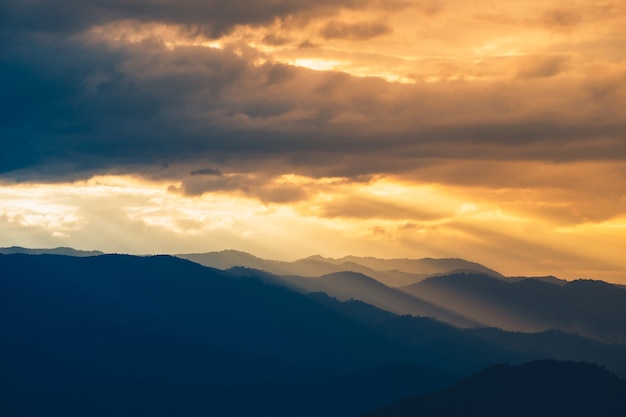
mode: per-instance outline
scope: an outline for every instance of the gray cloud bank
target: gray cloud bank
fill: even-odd
[[[92,25],[125,18],[205,25],[212,34],[222,33],[237,24],[261,23],[299,12],[319,12],[342,6],[356,7],[363,2],[256,1],[240,2],[182,0],[176,3],[150,0],[129,3],[111,0],[73,2],[66,0],[58,2],[34,1],[13,2],[0,1],[3,46],[0,55],[2,107],[0,126],[3,150],[0,154],[0,175],[6,179],[56,181],[88,177],[96,173],[138,173],[149,177],[186,178],[190,194],[230,186],[219,174],[257,172],[273,175],[296,173],[318,177],[327,176],[358,177],[371,174],[395,174],[417,170],[428,160],[554,161],[623,160],[626,156],[626,121],[622,115],[626,104],[626,72],[598,72],[580,77],[554,76],[566,58],[543,61],[512,80],[472,83],[460,81],[398,85],[374,78],[358,78],[336,72],[319,72],[273,63],[253,65],[260,52],[227,47],[223,50],[196,46],[168,48],[156,39],[135,43],[105,42],[81,33]],[[213,176],[207,186],[197,184],[201,176]]]
[[[92,26],[123,19],[131,19],[146,22],[156,21],[175,24],[196,25],[207,35],[218,36],[241,24],[260,24],[269,23],[273,20],[295,15],[331,13],[342,7],[349,8],[362,7],[369,2],[362,0],[228,0],[135,0],[131,1],[117,0],[1,0],[0,8],[0,22],[7,31],[26,30],[40,32],[80,32]]]

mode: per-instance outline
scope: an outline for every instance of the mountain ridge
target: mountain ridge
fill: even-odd
[[[43,248],[27,248],[19,246],[13,246],[7,247],[0,248],[0,254],[29,254],[33,255],[48,254],[52,254],[78,257],[97,256],[103,255],[106,253],[96,250],[80,250],[69,247]]]
[[[177,254],[176,256],[194,261],[206,266],[211,266],[223,269],[239,266],[262,270],[277,275],[294,275],[306,277],[317,277],[336,272],[352,271],[362,273],[390,287],[398,287],[421,281],[432,274],[447,273],[460,269],[483,273],[500,278],[504,278],[501,274],[477,263],[468,261],[458,258],[444,258],[440,259],[428,258],[417,259],[401,258],[386,259],[370,257],[347,256],[340,258],[327,258],[320,255],[314,255],[289,262],[263,259],[247,253],[233,250],[226,251],[188,254]]]

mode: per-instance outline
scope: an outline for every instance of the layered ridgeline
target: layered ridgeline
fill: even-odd
[[[553,328],[576,333],[608,342],[626,344],[626,291],[622,288],[601,281],[579,280],[564,283],[536,279],[500,280],[481,274],[454,274],[429,278],[421,282],[399,289],[404,292],[424,299],[440,307],[484,325],[519,331],[534,332]]]
[[[358,272],[368,276],[390,287],[404,286],[413,284],[435,274],[455,272],[475,272],[497,277],[503,277],[499,273],[476,263],[457,258],[443,259],[424,258],[420,259],[382,259],[370,257],[363,257],[349,256],[337,259],[324,257],[317,255],[290,262],[262,259],[247,253],[233,250],[195,254],[180,254],[176,256],[204,265],[220,269],[228,269],[237,266],[261,270],[277,275],[293,275],[305,277],[315,277],[345,271]]]
[[[222,271],[170,256],[142,257],[115,255],[84,257],[15,255],[0,255],[0,326],[3,336],[0,370],[3,376],[0,390],[2,415],[125,416],[217,415],[224,416],[270,415],[275,416],[356,416],[411,395],[443,389],[454,381],[499,362],[518,363],[541,358],[595,362],[622,376],[626,376],[626,346],[604,344],[576,335],[553,331],[535,334],[511,333],[495,329],[462,329],[429,318],[397,315],[358,300],[343,302],[319,292],[304,294],[268,282],[273,275],[259,280],[261,273],[247,274]]]
[[[200,254],[177,255],[183,258],[219,269],[229,269],[234,274],[255,276],[265,282],[276,284],[302,293],[323,292],[341,300],[357,299],[394,313],[430,317],[459,327],[495,327],[512,331],[539,332],[555,329],[575,333],[605,342],[626,344],[626,292],[623,287],[612,285],[601,281],[581,280],[570,282],[553,277],[506,277],[482,265],[460,259],[384,259],[350,256],[337,259],[314,256],[290,262],[262,259],[243,252],[229,250]],[[99,253],[62,248],[50,250],[40,249],[4,248],[0,253],[50,253],[86,256]]]
[[[342,300],[358,299],[395,313],[431,317],[460,327],[496,327],[513,331],[538,332],[556,329],[576,333],[605,342],[626,344],[626,292],[623,287],[592,280],[578,280],[570,282],[553,277],[506,277],[484,266],[460,259],[384,259],[357,257],[352,256],[338,259],[315,256],[291,262],[285,262],[261,259],[246,253],[234,251],[223,251],[211,253],[179,256],[205,265],[223,269],[232,268],[231,272],[243,275],[254,275],[265,281],[284,286],[304,293],[323,292]]]

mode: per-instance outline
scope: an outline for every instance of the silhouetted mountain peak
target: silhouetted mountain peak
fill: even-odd
[[[526,280],[533,280],[548,283],[555,285],[562,286],[566,285],[569,281],[552,276],[511,276],[505,278],[509,282],[516,282]]]
[[[615,287],[614,285],[603,281],[588,279],[578,279],[567,283],[566,287],[570,288],[583,289],[592,289],[611,290]]]
[[[257,261],[261,261],[262,259],[256,256],[244,251],[240,251],[231,249],[224,250],[215,252],[203,253],[195,253],[189,255],[209,255],[224,256],[229,258],[242,259],[248,259]]]
[[[263,259],[247,253],[233,250],[192,254],[180,254],[176,256],[197,262],[203,265],[223,269],[240,266],[263,270],[276,275],[283,275],[307,277],[317,277],[331,273],[349,270],[362,273],[382,283],[387,286],[396,288],[418,282],[434,273],[439,273],[462,269],[466,271],[483,273],[498,277],[502,277],[498,273],[478,264],[458,259],[386,259],[367,257],[348,256],[341,258],[329,258],[319,255],[315,255],[289,262],[283,261]]]
[[[526,278],[528,279],[523,279],[516,282],[509,283],[514,287],[520,288],[533,289],[538,291],[545,290],[551,290],[555,287],[562,287],[562,285],[557,285],[553,283],[545,281],[532,278]]]
[[[313,255],[300,259],[301,260],[307,260],[324,261],[328,261],[335,260],[332,258],[328,258],[322,256],[322,255],[316,254],[318,255]]]

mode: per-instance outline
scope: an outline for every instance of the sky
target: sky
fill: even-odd
[[[626,11],[626,1],[605,1],[315,0],[0,0],[0,246],[55,247],[61,246],[136,254],[202,252],[236,248],[267,258],[290,260],[315,254],[338,257],[348,254],[389,258],[458,257],[481,263],[507,275],[554,275],[568,279],[584,277],[626,283]]]

